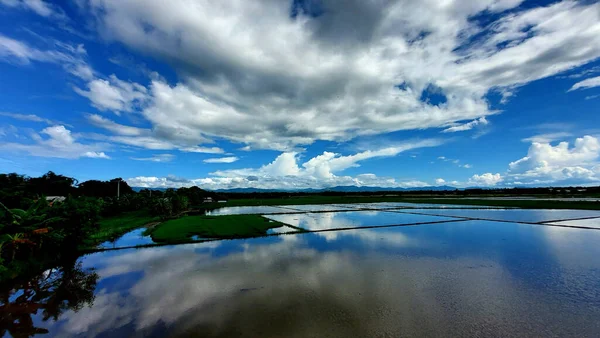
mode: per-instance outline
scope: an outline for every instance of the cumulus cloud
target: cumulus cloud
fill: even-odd
[[[435,180],[435,183],[438,185],[442,185],[446,183],[446,181],[444,179],[440,178],[439,178]]]
[[[490,173],[483,173],[485,174],[478,175],[476,174],[471,177],[468,182],[469,185],[484,186],[494,186],[499,183],[503,181],[503,179],[502,175],[498,173],[494,174]]]
[[[100,150],[106,149],[107,144],[85,144],[78,142],[72,134],[70,130],[61,125],[56,125],[44,129],[40,132],[48,137],[44,138],[38,134],[32,134],[33,143],[14,143],[12,142],[0,143],[0,149],[9,152],[26,152],[33,156],[75,159],[83,157],[107,159],[110,157]]]
[[[574,165],[583,165],[591,163],[598,159],[600,152],[600,143],[597,138],[590,136],[575,139],[574,148],[570,148],[568,142],[560,142],[556,147],[548,143],[542,143],[534,142],[529,149],[527,156],[520,159],[509,164],[510,172],[522,172],[533,169],[543,167],[558,167]]]
[[[507,171],[502,174],[485,173],[480,175],[474,175],[465,182],[451,182],[452,185],[461,186],[495,186],[500,185],[509,186],[522,185],[545,186],[586,185],[594,185],[600,183],[600,140],[592,136],[577,138],[572,146],[567,142],[561,142],[556,145],[544,141],[568,136],[557,133],[557,135],[552,134],[540,135],[530,138],[540,142],[533,142],[529,148],[526,156],[518,160],[509,163]]]
[[[585,80],[576,83],[567,91],[573,91],[579,89],[586,89],[600,86],[600,76],[597,77],[589,78]]]
[[[223,157],[219,158],[211,158],[203,160],[204,163],[232,163],[238,161],[238,158],[236,157]]]
[[[558,145],[554,146],[549,143],[542,143],[534,142],[530,147],[526,156],[509,164],[509,174],[514,181],[520,182],[526,184],[546,184],[559,183],[570,184],[568,183],[579,184],[592,183],[600,180],[600,164],[598,160],[600,156],[600,142],[596,137],[590,136],[586,136],[576,139],[572,148],[568,142],[560,142]]]
[[[172,1],[168,7],[160,1],[123,0],[99,0],[91,2],[81,1],[82,8],[92,13],[104,37],[171,63],[181,76],[179,83],[169,84],[157,78],[148,88],[149,100],[141,112],[155,128],[161,128],[176,137],[193,134],[213,139],[218,137],[248,145],[253,149],[265,148],[290,151],[318,140],[343,141],[362,135],[372,135],[402,130],[446,127],[446,132],[468,130],[488,122],[484,117],[493,114],[484,96],[491,90],[498,90],[508,98],[521,85],[580,66],[600,57],[600,4],[569,1],[559,2],[543,7],[516,10],[509,15],[501,15],[485,26],[470,18],[484,12],[498,13],[518,6],[522,1],[493,1],[459,2],[370,1],[323,2],[325,10],[320,16],[311,16],[300,10],[290,17],[290,3],[283,1]],[[439,102],[421,99],[428,88],[436,88],[436,94],[444,98]]]
[[[79,88],[73,88],[78,94],[88,98],[92,103],[93,106],[103,111],[110,110],[116,113],[125,112],[131,112],[137,106],[142,105],[147,98],[147,88],[137,83],[122,81],[113,74],[107,80],[99,79],[94,79],[87,84],[88,90],[83,90]]]
[[[433,139],[398,144],[393,147],[365,151],[351,155],[343,155],[326,151],[319,155],[299,164],[299,154],[294,152],[283,152],[271,162],[259,168],[250,168],[215,171],[207,178],[192,179],[182,182],[175,182],[169,178],[149,177],[135,177],[127,180],[130,185],[145,187],[176,187],[197,185],[207,189],[244,188],[249,187],[275,189],[292,189],[323,188],[341,185],[393,187],[417,187],[428,186],[426,182],[415,180],[399,180],[388,177],[382,177],[369,173],[361,174],[354,177],[338,175],[346,169],[359,166],[359,162],[375,158],[394,156],[401,152],[413,149],[438,145],[441,141]]]
[[[477,119],[467,123],[461,124],[457,124],[443,130],[442,132],[445,133],[450,133],[470,130],[478,126],[484,126],[488,124],[488,120],[484,117]]]

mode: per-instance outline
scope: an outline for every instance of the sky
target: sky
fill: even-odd
[[[178,187],[195,185],[208,190],[236,188],[298,189],[340,186],[419,187],[431,186],[484,187],[600,185],[600,1],[447,0],[220,0],[168,0],[0,0],[0,171],[39,176],[50,170],[82,180],[120,178],[137,187]]]

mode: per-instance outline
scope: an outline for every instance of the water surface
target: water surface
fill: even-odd
[[[123,235],[114,241],[107,241],[99,245],[99,248],[116,248],[133,246],[140,245],[150,244],[154,243],[150,236],[144,236],[143,234],[146,228],[140,228],[131,231]]]
[[[286,224],[301,228],[306,230],[315,231],[331,229],[350,228],[373,226],[403,225],[410,224],[431,222],[450,221],[457,220],[454,218],[424,215],[404,214],[381,211],[368,211],[325,212],[321,213],[283,214],[277,215],[264,215],[264,217]]]
[[[600,211],[594,210],[574,210],[552,209],[537,209],[533,210],[523,209],[491,209],[487,210],[477,209],[412,209],[408,210],[399,210],[396,212],[413,212],[422,214],[447,216],[454,217],[462,217],[504,221],[525,222],[537,223],[540,222],[550,222],[554,221],[590,217],[600,217]]]
[[[216,216],[223,215],[228,215],[251,214],[265,214],[288,213],[293,212],[292,210],[270,206],[242,206],[238,207],[225,207],[212,210],[206,212],[206,215]]]
[[[600,231],[481,221],[466,221],[409,227],[377,228],[303,234],[142,249],[132,249],[92,254],[81,258],[83,272],[93,268],[98,277],[92,306],[63,312],[56,321],[49,319],[43,322],[41,313],[33,316],[33,324],[49,330],[49,336],[114,337],[140,336],[265,337],[352,337],[531,336],[594,336],[600,331],[600,259]]]
[[[46,332],[48,337],[308,337],[510,337],[596,337],[600,329],[600,230],[475,220],[460,220],[455,222],[291,234],[249,239],[215,241],[183,245],[109,251],[86,255],[74,263],[48,271],[2,294],[0,305],[1,330],[10,329],[13,336]],[[441,217],[385,211],[350,211],[338,213],[272,215],[268,217],[290,217],[309,229],[328,229],[344,224],[383,224],[400,220],[433,220]],[[588,212],[567,211],[562,217],[585,216]],[[534,209],[528,219],[548,218]],[[310,222],[306,217],[321,217]]]
[[[583,219],[567,221],[563,221],[550,223],[548,224],[567,226],[572,226],[587,227],[600,229],[600,218],[591,218],[589,219]]]

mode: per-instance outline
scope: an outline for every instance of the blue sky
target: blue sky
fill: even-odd
[[[111,0],[85,1],[0,0],[0,171],[38,176],[49,170],[83,180],[123,177],[133,186],[172,187],[196,185],[208,189],[247,187],[270,188],[318,188],[341,185],[412,187],[436,185],[469,186],[494,186],[597,185],[600,180],[600,33],[600,3],[591,1],[536,2],[515,0],[455,1],[317,1],[244,0],[207,1]]]

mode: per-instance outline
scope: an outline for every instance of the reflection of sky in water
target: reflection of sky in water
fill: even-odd
[[[587,227],[596,228],[600,229],[600,218],[594,218],[590,219],[585,219],[579,220],[565,221],[549,223],[552,224],[557,225],[576,226]]]
[[[300,230],[285,226],[280,226],[282,227],[272,228],[271,228],[267,230],[267,234],[281,234],[294,232],[298,232]]]
[[[344,211],[348,209],[348,208],[343,206],[333,205],[323,204],[325,205],[293,205],[277,206],[281,208],[294,210],[299,211]]]
[[[378,211],[349,211],[345,212],[336,212],[314,213],[275,215],[269,215],[265,217],[290,225],[312,231],[330,229],[367,226],[377,226],[407,224],[429,222],[456,220],[455,218],[422,215],[406,214]]]
[[[441,208],[439,209],[455,208],[480,209],[478,208],[484,209],[499,208],[501,207],[489,206],[466,205],[448,204],[433,204],[419,203],[397,202],[379,202],[377,203],[362,203],[353,205],[353,207],[358,208],[386,209],[399,208]]]
[[[599,330],[600,294],[597,288],[600,283],[600,231],[477,221],[466,221],[407,227],[377,228],[256,238],[92,254],[83,258],[84,267],[95,267],[101,277],[93,307],[67,313],[50,331],[53,336],[114,336],[247,336],[251,337],[360,336],[498,336],[595,336]]]
[[[244,206],[240,207],[226,207],[220,208],[206,212],[207,215],[214,215],[212,216],[221,215],[227,215],[250,214],[260,214],[281,213],[294,212],[288,209],[279,208],[271,206]]]
[[[456,210],[442,209],[437,210],[431,209],[412,209],[406,212],[415,212],[425,214],[477,218],[495,220],[538,223],[536,222],[546,222],[554,220],[562,220],[576,218],[600,216],[600,211],[592,210],[531,210],[520,209],[500,210],[472,210],[460,209]],[[405,212],[401,209],[396,212]]]
[[[144,236],[142,235],[146,228],[139,228],[141,229],[136,229],[125,234],[113,242],[108,241],[103,243],[98,247],[102,248],[114,248],[134,246],[154,243],[150,236]]]

